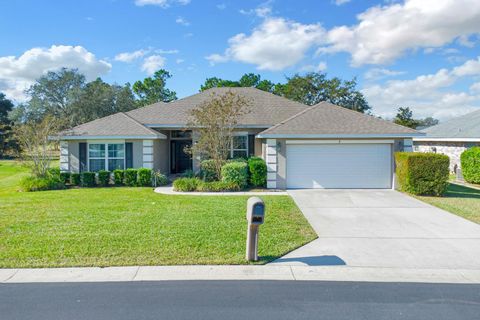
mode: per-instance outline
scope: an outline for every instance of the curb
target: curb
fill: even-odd
[[[264,191],[254,192],[245,191],[233,192],[183,192],[173,191],[173,186],[164,186],[160,187],[156,187],[153,192],[168,195],[178,195],[201,196],[263,196],[279,196],[281,195],[284,196],[289,194],[285,191],[268,191],[262,192]]]

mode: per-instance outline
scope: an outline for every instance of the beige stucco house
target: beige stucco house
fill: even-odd
[[[392,188],[394,184],[394,167],[393,152],[401,150],[412,151],[412,138],[422,136],[420,132],[325,102],[312,106],[305,105],[253,88],[214,88],[188,97],[167,103],[158,103],[124,113],[115,114],[83,124],[61,133],[60,139],[61,153],[61,170],[73,172],[107,170],[142,167],[155,169],[167,174],[179,173],[189,169],[198,170],[201,159],[190,156],[184,152],[185,147],[194,143],[198,137],[197,131],[186,128],[190,118],[190,111],[215,94],[222,94],[229,90],[245,97],[250,101],[250,112],[241,118],[231,145],[231,157],[260,156],[266,160],[268,171],[267,183],[269,188]]]

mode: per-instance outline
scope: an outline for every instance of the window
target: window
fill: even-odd
[[[89,158],[89,171],[94,172],[107,169],[108,171],[112,171],[116,169],[124,169],[125,165],[125,144],[102,144],[97,143],[93,144],[89,144],[88,154]]]
[[[247,158],[248,156],[248,136],[246,135],[238,135],[240,136],[236,136],[232,137],[231,152],[231,158]]]

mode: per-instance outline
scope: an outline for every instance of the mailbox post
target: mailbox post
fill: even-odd
[[[263,200],[257,197],[250,197],[247,202],[247,211],[246,216],[248,224],[247,232],[246,251],[246,259],[249,261],[258,261],[258,230],[260,225],[264,223],[265,211],[265,206]]]

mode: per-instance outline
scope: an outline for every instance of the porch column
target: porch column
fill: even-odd
[[[153,140],[143,140],[143,163],[142,167],[144,168],[153,169],[153,161],[154,163],[153,154]]]
[[[70,171],[69,160],[69,148],[68,141],[60,141],[60,171],[63,172],[68,172]]]
[[[266,153],[267,175],[267,188],[272,189],[276,189],[277,187],[277,158],[276,139],[267,139]]]
[[[404,139],[403,144],[403,151],[406,152],[413,152],[413,140],[411,139]]]

